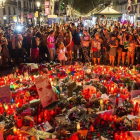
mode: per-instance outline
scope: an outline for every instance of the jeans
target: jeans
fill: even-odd
[[[54,61],[55,53],[55,48],[48,48],[50,56],[50,61]]]

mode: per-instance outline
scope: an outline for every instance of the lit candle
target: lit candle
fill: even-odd
[[[17,135],[21,134],[20,133],[20,129],[17,129]]]
[[[77,130],[80,130],[80,123],[78,121],[77,126]]]
[[[23,140],[23,137],[21,133],[18,137],[18,140]]]
[[[13,132],[15,136],[17,133],[17,129],[14,125]]]
[[[5,105],[5,110],[7,111],[9,107],[7,106],[9,105]]]
[[[129,139],[128,138],[128,133],[126,131],[124,136],[125,138],[125,140]]]
[[[140,140],[140,136],[139,137],[138,135],[137,140]]]
[[[118,140],[119,138],[119,137],[118,133],[115,133],[115,140]]]
[[[114,88],[112,86],[111,91],[111,93],[114,93]]]
[[[41,123],[42,120],[40,114],[38,117],[38,123]]]
[[[115,123],[117,120],[117,116],[115,115],[113,120],[114,120]]]
[[[100,106],[103,105],[103,99],[101,99],[100,102]]]

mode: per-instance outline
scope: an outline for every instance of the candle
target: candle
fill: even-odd
[[[14,125],[13,132],[15,136],[17,133],[17,129]]]
[[[139,137],[138,135],[137,140],[140,140],[140,136]]]
[[[115,114],[114,118],[114,122],[118,121],[117,120],[117,116]]]
[[[125,138],[125,140],[129,139],[128,138],[128,133],[126,131],[124,136]]]
[[[114,88],[112,86],[111,91],[111,93],[114,93]]]
[[[118,133],[115,133],[115,140],[118,140],[119,136]]]
[[[5,109],[7,112],[8,108],[8,105],[5,105]]]
[[[21,134],[20,133],[20,129],[17,129],[17,135]]]
[[[94,130],[94,127],[92,125],[90,128],[91,132],[95,131]]]
[[[100,106],[103,105],[103,99],[101,99],[100,102]]]
[[[77,126],[77,130],[80,130],[80,123],[78,121]]]
[[[20,117],[18,118],[17,119],[17,127],[20,128],[22,127],[22,118]]]
[[[38,117],[38,123],[41,123],[42,119],[40,115]]]
[[[23,140],[23,137],[21,133],[18,137],[18,140]]]

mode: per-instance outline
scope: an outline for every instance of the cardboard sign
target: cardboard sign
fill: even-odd
[[[51,138],[52,136],[52,134],[47,132],[37,130],[34,128],[33,128],[29,130],[29,134],[32,136],[36,135],[37,136],[42,139]]]
[[[0,102],[1,102],[4,103],[2,102],[8,103],[12,102],[11,101],[10,86],[10,85],[6,85],[8,86],[0,87]]]
[[[53,92],[52,88],[48,75],[43,75],[45,76],[39,76],[39,77],[35,79],[36,85],[36,86],[40,99],[41,102],[43,107],[44,108],[56,101],[55,97],[55,93]]]

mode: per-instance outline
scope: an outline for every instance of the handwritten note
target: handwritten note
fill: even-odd
[[[0,102],[1,102],[4,103],[2,102],[9,103],[11,102],[11,98],[10,87],[8,84],[7,86],[1,87],[0,88]]]
[[[42,104],[43,108],[47,107],[47,106],[56,101],[55,94],[52,89],[52,88],[48,75],[43,75],[45,76],[39,76],[39,77],[35,79],[36,85],[40,100]]]
[[[29,134],[32,136],[36,135],[40,138],[42,139],[51,138],[52,136],[52,134],[47,132],[37,130],[34,128],[33,128],[29,130]]]

